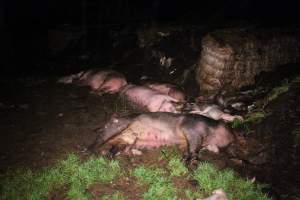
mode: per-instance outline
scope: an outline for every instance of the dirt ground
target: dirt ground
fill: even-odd
[[[86,147],[94,141],[96,134],[94,130],[102,126],[103,124],[113,112],[127,112],[131,109],[115,95],[96,96],[90,93],[88,88],[69,85],[59,85],[53,80],[38,78],[8,80],[2,79],[0,86],[1,93],[0,102],[0,173],[4,172],[9,168],[13,168],[26,166],[36,170],[49,166],[66,157],[69,153],[74,152],[84,158],[89,156],[86,151]],[[222,168],[229,167],[233,168],[242,175],[259,180],[265,181],[275,187],[268,188],[275,194],[279,192],[288,193],[299,194],[298,190],[294,191],[297,186],[294,179],[287,183],[289,177],[298,169],[294,166],[299,166],[299,147],[291,147],[289,143],[274,142],[274,138],[256,134],[246,138],[246,142],[239,144],[228,153],[219,155],[203,154],[202,159],[209,160]],[[265,127],[273,128],[269,126],[280,117],[286,116],[293,116],[292,123],[289,117],[285,118],[290,122],[280,127],[276,131],[286,130],[286,126],[299,126],[300,98],[298,93],[299,87],[294,89],[293,95],[286,97],[279,101],[275,107],[292,109],[292,115],[283,110],[278,112],[274,119],[269,119],[261,129],[265,133]],[[126,162],[128,166],[143,163],[153,164],[151,158],[156,157],[160,154],[160,150],[155,150],[138,157],[134,161]],[[277,173],[276,169],[284,170],[286,163],[290,157],[282,154],[287,149],[291,156],[297,156],[292,159],[293,163],[287,172],[279,173],[282,177],[272,176]],[[127,188],[128,180],[120,181],[120,185],[100,189],[96,186],[92,188],[94,193],[98,193],[115,188]],[[280,184],[293,185],[290,192]],[[125,194],[131,199],[140,199],[130,196],[132,190],[128,190]],[[281,155],[283,159],[270,159],[269,155],[276,156]],[[183,183],[178,180],[178,184],[191,184],[187,182]],[[273,147],[268,149],[272,141]],[[289,100],[288,106],[283,105]],[[142,190],[140,187],[133,190]],[[281,136],[279,140],[286,138]],[[57,199],[56,193],[53,198]],[[269,173],[264,173],[266,169]]]

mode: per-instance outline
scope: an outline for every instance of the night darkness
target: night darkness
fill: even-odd
[[[2,35],[1,49],[3,58],[1,64],[7,68],[14,67],[20,67],[16,60],[22,63],[34,63],[38,59],[47,57],[48,30],[54,29],[60,27],[65,24],[72,26],[82,26],[83,22],[88,28],[88,32],[94,31],[89,27],[113,24],[133,26],[138,23],[161,22],[169,22],[199,24],[215,23],[208,25],[220,24],[235,21],[246,20],[246,23],[257,23],[267,26],[287,26],[294,25],[299,23],[299,13],[298,8],[300,4],[296,1],[272,1],[246,0],[200,1],[193,1],[189,2],[165,0],[143,1],[121,1],[117,0],[111,1],[103,1],[89,0],[83,3],[85,1],[33,1],[19,2],[15,1],[1,1],[1,8],[0,24]]]
[[[246,0],[205,0],[191,1],[169,0],[54,0],[45,1],[37,0],[20,1],[14,0],[0,1],[0,68],[0,179],[10,169],[27,167],[35,172],[50,166],[74,153],[84,162],[96,153],[120,159],[125,166],[125,178],[115,179],[108,183],[94,184],[79,191],[77,195],[89,195],[95,199],[119,190],[127,199],[141,199],[148,186],[137,184],[127,172],[138,166],[149,166],[162,167],[170,175],[168,151],[152,148],[176,143],[186,148],[182,161],[192,171],[201,160],[211,163],[221,169],[228,168],[233,169],[239,177],[246,177],[254,182],[268,184],[262,191],[272,199],[300,199],[300,66],[300,1]],[[23,199],[35,193],[27,190],[34,181],[30,179],[16,186],[0,180],[0,199]],[[176,188],[187,188],[191,191],[204,191],[200,180],[181,175],[172,179]],[[73,186],[66,182],[45,194],[39,193],[46,199],[71,199],[69,190]],[[208,189],[202,197],[195,193],[192,199],[204,198],[213,192]],[[225,192],[234,200],[239,193],[229,194],[237,188]],[[124,132],[134,138],[134,142],[129,143]],[[188,199],[185,193],[180,190],[180,199]],[[23,191],[22,185],[29,185]],[[249,200],[260,198],[252,196]],[[115,116],[119,124],[115,125]],[[126,149],[121,151],[125,143]],[[19,191],[13,189],[20,187]]]

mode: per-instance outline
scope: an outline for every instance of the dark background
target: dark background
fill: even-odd
[[[146,23],[175,22],[185,24],[203,24],[208,26],[214,23],[229,23],[229,21],[236,21],[243,20],[249,23],[259,23],[265,26],[293,26],[298,25],[300,16],[299,7],[299,2],[287,0],[282,1],[242,0],[217,0],[197,1],[159,0],[146,1],[136,0],[108,0],[104,1],[96,0],[72,0],[67,1],[55,0],[50,1],[34,0],[24,1],[6,0],[0,2],[0,25],[1,33],[0,37],[1,47],[1,70],[14,72],[18,69],[26,70],[39,60],[47,58],[48,53],[48,30],[66,25],[74,27],[88,26],[88,29],[106,25],[117,25],[130,26],[142,23]]]

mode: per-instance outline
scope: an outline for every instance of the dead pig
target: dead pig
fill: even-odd
[[[72,83],[84,86],[89,86],[92,90],[95,93],[100,95],[104,93],[108,93],[113,94],[119,92],[120,88],[121,88],[127,84],[125,77],[121,74],[117,72],[112,70],[108,70],[92,69],[93,70],[84,71],[64,77],[58,80],[59,83],[70,84]]]
[[[184,92],[178,86],[168,83],[162,83],[151,81],[146,81],[143,85],[150,88],[155,90],[163,94],[169,95],[171,97],[177,100],[179,101],[177,102],[184,102],[186,101],[186,97]]]
[[[134,149],[149,149],[167,145],[179,145],[180,149],[185,150],[188,157],[192,160],[197,159],[198,152],[201,148],[205,148],[213,152],[218,153],[220,148],[228,146],[234,139],[232,132],[224,123],[210,119],[201,115],[164,113],[157,112],[157,113],[138,114],[125,117],[113,117],[107,122],[103,128],[99,130],[99,135],[94,144],[90,146],[90,150],[97,152],[99,147],[106,142],[114,150],[118,150],[126,148],[127,150]]]
[[[228,113],[223,112],[221,108],[218,105],[205,103],[200,104],[192,103],[185,103],[184,105],[183,112],[187,112],[188,113],[202,115],[215,120],[222,120],[226,122],[231,122],[237,119],[241,121],[243,121],[243,117],[238,115],[232,115]]]
[[[129,84],[124,87],[120,93],[121,97],[123,97],[132,103],[151,112],[171,112],[176,113],[177,111],[176,104],[177,100],[169,96],[147,87]]]

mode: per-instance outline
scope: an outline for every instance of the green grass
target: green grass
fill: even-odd
[[[99,158],[90,158],[87,162],[81,163],[76,155],[72,154],[65,160],[60,162],[54,167],[45,169],[40,172],[34,174],[28,169],[13,171],[8,172],[5,177],[1,182],[2,191],[1,194],[1,199],[7,200],[16,199],[29,199],[33,200],[38,199],[46,199],[50,192],[56,187],[63,186],[61,185],[67,186],[67,197],[71,199],[81,199],[79,200],[89,199],[89,194],[86,193],[86,189],[92,184],[98,182],[107,182],[111,181],[120,174],[120,167],[117,161],[108,161],[101,157]]]
[[[116,192],[115,194],[111,195],[103,195],[101,198],[101,200],[125,200],[125,198],[123,196],[120,192]]]
[[[165,199],[168,200],[177,199],[175,192],[176,190],[173,185],[172,180],[168,177],[166,176],[166,172],[162,169],[155,169],[145,168],[144,166],[140,166],[133,171],[133,176],[136,177],[141,184],[148,184],[149,188],[147,192],[143,194],[143,199],[148,200],[161,200]]]
[[[300,81],[300,76],[297,76],[291,79],[285,79],[281,82],[279,86],[275,87],[262,99],[256,102],[256,109],[246,114],[245,119],[242,121],[236,119],[232,122],[231,123],[232,128],[240,128],[246,131],[246,132],[250,132],[252,127],[252,125],[258,124],[265,118],[269,115],[272,114],[265,111],[266,106],[271,102],[276,99],[282,94],[288,91],[289,91],[291,85],[295,83],[299,83]]]
[[[161,160],[163,159],[168,161],[168,165],[167,167],[169,171],[170,175],[170,176],[174,177],[178,176],[185,175],[189,172],[188,171],[185,165],[181,162],[182,154],[176,147],[167,147],[169,148],[164,148],[161,150],[162,156],[160,159]]]
[[[173,176],[176,177],[186,175],[188,173],[188,169],[186,167],[181,161],[181,160],[177,158],[173,158],[169,161],[168,166],[168,167],[170,171],[170,176],[173,177]]]
[[[246,180],[236,176],[232,170],[221,170],[223,171],[218,170],[211,164],[203,162],[199,165],[192,175],[194,179],[198,181],[201,190],[206,196],[210,194],[214,190],[221,188],[225,191],[229,199],[248,200],[248,199],[265,200],[270,199],[266,195],[261,192],[261,186],[254,184],[249,180]]]
[[[261,187],[248,180],[243,179],[235,175],[233,171],[229,170],[217,170],[212,164],[204,163],[200,163],[198,168],[194,172],[189,171],[183,163],[178,153],[172,149],[168,150],[163,149],[161,158],[158,157],[158,162],[163,162],[167,163],[162,168],[154,165],[148,166],[141,165],[137,167],[124,170],[118,161],[109,161],[101,157],[93,157],[82,163],[77,156],[73,154],[69,155],[67,159],[59,162],[53,167],[44,169],[39,172],[33,173],[28,169],[22,169],[15,171],[11,171],[1,177],[1,194],[0,199],[6,200],[31,199],[47,199],[53,190],[58,190],[65,195],[67,199],[78,199],[82,200],[87,199],[91,199],[91,195],[88,191],[89,187],[96,183],[114,184],[121,175],[134,180],[137,185],[145,188],[146,192],[141,194],[142,199],[149,200],[171,199],[169,200],[184,199],[189,200],[209,196],[213,190],[221,188],[227,193],[229,199],[250,200],[254,199],[263,200],[269,199],[261,191]],[[101,196],[100,199],[125,200],[124,194],[119,191],[115,191],[114,193]],[[198,186],[175,184],[175,180],[185,181],[187,184],[190,179],[196,180],[199,184]]]
[[[263,119],[269,115],[269,114],[265,112],[262,109],[261,111],[257,110],[246,114],[245,117],[245,119],[243,121],[236,119],[232,122],[231,123],[231,127],[235,129],[241,129],[248,133],[250,132],[253,125],[255,124],[259,124]]]

